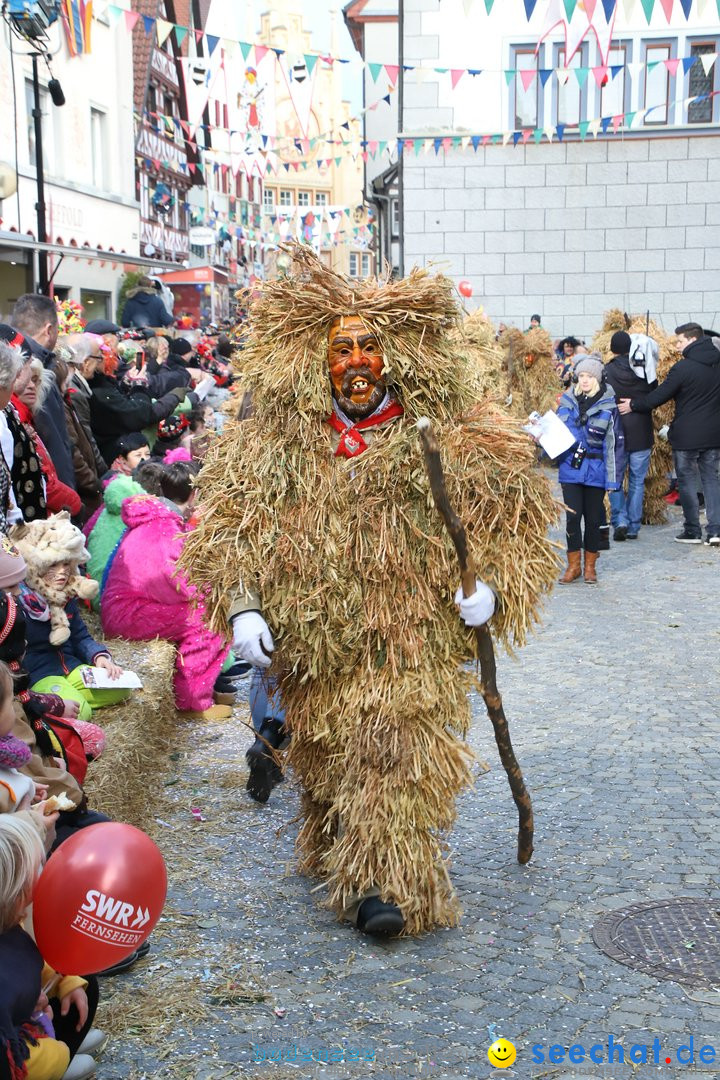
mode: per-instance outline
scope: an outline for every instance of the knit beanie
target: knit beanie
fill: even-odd
[[[617,356],[623,356],[629,354],[632,344],[630,336],[627,332],[622,330],[614,333],[611,339],[610,346],[611,352]]]
[[[23,334],[16,330],[8,324],[0,323],[0,340],[11,347],[19,349],[24,359],[28,360],[32,359],[32,352]]]
[[[604,365],[598,354],[589,354],[581,357],[574,367],[574,374],[578,376],[584,372],[588,373],[600,383],[602,379],[604,369]]]
[[[193,351],[193,347],[187,339],[181,338],[177,338],[169,340],[170,352],[177,357],[188,357]]]
[[[5,535],[0,535],[0,589],[8,589],[18,584],[25,578],[27,571],[27,566],[23,557],[18,550]]]

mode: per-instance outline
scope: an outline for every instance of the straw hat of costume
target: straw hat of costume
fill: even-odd
[[[67,512],[63,511],[44,520],[38,520],[14,527],[11,531],[11,538],[27,564],[25,579],[28,585],[48,601],[51,625],[50,644],[61,645],[70,637],[70,631],[65,606],[72,598],[92,599],[98,591],[98,582],[82,576],[77,571],[78,564],[84,564],[89,558],[82,532],[73,525]],[[72,563],[74,571],[64,589],[47,587],[43,579],[50,567],[64,562]]]

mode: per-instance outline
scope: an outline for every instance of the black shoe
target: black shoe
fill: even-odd
[[[637,540],[639,534],[637,533],[629,533],[628,531],[626,538],[628,540]]]
[[[379,897],[370,897],[359,905],[356,925],[358,930],[369,935],[375,935],[382,936],[399,934],[404,929],[405,921],[401,911],[395,904],[382,901]]]
[[[702,537],[689,533],[685,528],[683,532],[675,537],[675,542],[689,544],[702,544]]]
[[[222,676],[232,682],[246,678],[253,670],[252,665],[242,660],[236,659],[232,666],[223,672]]]
[[[121,973],[132,967],[139,960],[139,950],[136,950],[123,960],[112,966],[97,973],[97,977],[110,977]]]
[[[628,537],[628,531],[626,526],[618,526],[614,532],[613,539],[618,542],[625,541]]]
[[[246,788],[251,797],[257,802],[266,803],[272,790],[283,780],[283,772],[272,756],[272,751],[281,747],[286,737],[283,725],[279,720],[265,719],[252,746],[248,750],[246,756],[249,772]]]
[[[705,541],[706,546],[720,546],[720,535],[712,534],[713,535],[708,535]]]

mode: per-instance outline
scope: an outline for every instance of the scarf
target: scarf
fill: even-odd
[[[37,592],[24,583],[20,584],[20,605],[27,617],[36,621],[45,622],[50,621],[50,609],[47,600]]]
[[[30,1021],[41,991],[42,958],[33,940],[19,925],[0,935],[0,1054],[4,1060],[0,1065],[0,1072],[14,1080],[22,1080],[27,1074],[26,1062],[29,1055],[29,1044],[35,1045],[38,1039],[45,1036],[45,1032],[37,1025]]]
[[[383,424],[390,420],[403,415],[404,411],[401,405],[395,400],[386,395],[385,399],[371,416],[354,422],[343,413],[333,400],[333,411],[327,419],[327,423],[340,434],[340,439],[334,456],[344,456],[350,458],[357,456],[367,449],[367,444],[360,433],[363,430]]]
[[[0,767],[5,768],[12,768],[19,769],[26,765],[31,759],[32,755],[31,751],[27,744],[12,734],[8,734],[0,737]]]

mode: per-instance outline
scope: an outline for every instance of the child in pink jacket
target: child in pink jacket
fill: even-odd
[[[227,641],[211,631],[203,621],[203,605],[197,603],[197,593],[176,566],[190,527],[186,520],[194,503],[193,469],[187,463],[177,462],[167,467],[160,481],[164,497],[144,496],[131,497],[122,502],[121,515],[127,527],[111,565],[102,598],[101,617],[105,634],[133,640],[149,640],[158,637],[178,643],[175,676],[175,700],[178,709],[229,715],[230,709],[212,705],[214,700],[226,701],[225,695],[213,695],[228,648]]]

